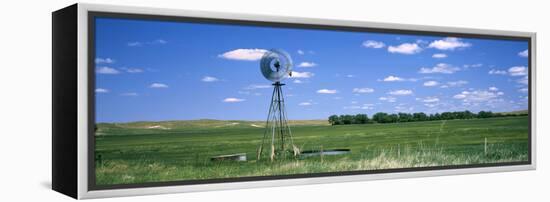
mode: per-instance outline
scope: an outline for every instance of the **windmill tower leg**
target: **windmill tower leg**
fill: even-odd
[[[299,148],[294,145],[293,138],[290,126],[288,125],[288,121],[284,99],[283,92],[281,86],[279,86],[279,90],[280,98],[279,97],[280,102],[279,109],[280,115],[281,131],[283,131],[284,132],[283,137],[283,145],[285,146],[284,150],[285,149],[292,153],[294,157],[298,156],[300,153]]]
[[[270,107],[268,114],[268,117],[266,121],[266,126],[261,144],[258,148],[257,155],[257,159],[260,160],[262,156],[264,145],[270,143],[270,152],[269,156],[271,161],[277,158],[284,158],[287,154],[289,152],[296,156],[299,154],[299,150],[293,143],[291,131],[289,126],[284,103],[284,99],[282,89],[283,84],[277,82],[273,84],[274,86]]]

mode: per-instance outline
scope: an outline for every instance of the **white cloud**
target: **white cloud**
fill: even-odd
[[[309,78],[314,76],[314,74],[310,72],[300,72],[292,71],[292,76],[290,77],[295,78]]]
[[[144,45],[140,42],[128,42],[127,45],[131,47],[134,47],[140,46]]]
[[[242,102],[246,100],[244,99],[237,98],[229,97],[231,98],[226,98],[223,100],[222,101],[222,102],[233,103],[238,102]]]
[[[396,102],[396,98],[394,97],[379,97],[379,100],[383,101],[392,102]]]
[[[488,73],[488,74],[493,75],[505,75],[508,73],[506,72],[508,71],[504,70],[491,69]]]
[[[521,78],[522,79],[517,80],[518,83],[526,85],[528,84],[528,76],[527,75]]]
[[[397,112],[410,112],[414,110],[414,107],[410,106],[405,105],[407,104],[401,103],[399,104],[398,105],[394,107],[394,111]]]
[[[361,106],[354,105],[352,106],[346,106],[342,108],[347,109],[353,109],[351,110],[357,109],[361,109]]]
[[[325,89],[324,89],[317,90],[317,93],[322,94],[334,94],[338,92],[337,90]]]
[[[451,81],[447,82],[447,85],[450,87],[460,87],[469,83],[468,81],[463,80],[459,80],[457,81]]]
[[[418,53],[422,51],[422,48],[415,43],[404,43],[398,46],[389,46],[388,48],[388,52],[392,53],[396,53],[405,54],[409,55]]]
[[[418,39],[417,39],[416,42],[418,44],[426,44],[429,42],[424,40]]]
[[[167,41],[162,39],[159,39],[155,40],[149,43],[156,44],[166,44],[167,42]]]
[[[120,69],[120,70],[130,73],[140,73],[144,72],[142,69],[138,68],[129,68],[123,67],[121,68]]]
[[[429,103],[439,102],[440,100],[439,98],[435,97],[427,97],[423,99],[421,99],[422,102]]]
[[[344,109],[348,109],[355,110],[360,109],[365,110],[369,110],[374,109],[374,104],[369,104],[357,105],[357,103],[351,103],[355,105],[350,106],[345,106]]]
[[[156,40],[143,42],[137,41],[132,42],[128,42],[127,45],[131,47],[139,47],[147,45],[160,45],[168,43],[167,42],[167,41],[162,39],[158,39]]]
[[[465,102],[483,102],[492,100],[500,96],[498,92],[475,90],[477,91],[464,91],[459,94],[454,95],[453,98],[462,100]]]
[[[99,67],[96,69],[96,73],[101,74],[117,74],[121,73],[117,70],[113,68],[105,66],[101,66],[103,67]]]
[[[110,58],[96,58],[95,61],[96,64],[111,64],[115,62],[115,60]]]
[[[527,75],[527,71],[528,72],[526,67],[522,66],[515,66],[513,67],[512,67],[508,69],[508,73],[512,76],[523,76]]]
[[[232,60],[236,60],[253,61],[259,60],[267,51],[268,50],[262,49],[236,49],[224,53],[217,56],[219,57]]]
[[[387,77],[382,80],[388,82],[398,81],[402,81],[406,80],[404,79],[403,78],[391,75]]]
[[[523,93],[527,93],[528,92],[528,88],[522,88],[518,90],[519,92]]]
[[[312,62],[300,62],[302,63],[298,64],[298,67],[312,67],[317,66],[317,64]]]
[[[462,99],[466,98],[466,95],[464,93],[463,91],[463,93],[454,95],[453,98],[458,99]],[[465,92],[467,92],[466,90]]]
[[[481,63],[478,63],[474,64],[466,64],[462,66],[467,69],[471,67],[474,68],[481,67],[484,65]]]
[[[361,109],[370,110],[370,109],[374,109],[374,104],[370,104],[366,103],[368,104],[363,104],[361,107]]]
[[[411,95],[413,92],[410,90],[396,90],[394,91],[390,91],[389,94],[394,95]]]
[[[148,87],[153,88],[168,88],[168,85],[161,83],[153,83]]]
[[[122,96],[138,96],[138,94],[134,92],[129,92],[120,94]]]
[[[292,82],[295,83],[299,84],[304,82],[303,81],[298,79],[296,79]]]
[[[427,81],[423,83],[424,86],[431,87],[439,85],[439,82],[435,81]]]
[[[354,75],[349,74],[345,76],[348,78],[352,78],[356,76]]]
[[[434,55],[433,53],[432,58],[438,58],[439,59],[448,57],[446,54],[442,53],[437,53],[435,54]]]
[[[309,102],[302,102],[298,104],[301,106],[310,106],[313,104]]]
[[[95,91],[95,93],[107,93],[110,91],[108,89],[98,88],[96,88]]]
[[[215,77],[209,76],[204,76],[201,80],[201,81],[206,82],[214,82],[219,81],[219,79]]]
[[[244,89],[248,90],[261,89],[270,88],[273,86],[271,85],[257,84],[254,84],[250,85],[244,88]]]
[[[523,57],[528,57],[529,56],[529,52],[527,49],[518,53],[518,56]]]
[[[431,108],[433,108],[439,105],[438,103],[433,104],[435,103],[425,103],[424,106]]]
[[[142,69],[136,68],[128,68],[125,70],[129,73],[141,73],[144,71]]]
[[[373,48],[377,49],[385,47],[385,44],[382,42],[370,40],[369,40],[362,42],[362,46],[366,47],[367,48]]]
[[[306,53],[302,50],[297,50],[297,52],[299,55],[303,55]]]
[[[370,88],[354,88],[352,92],[355,93],[370,93],[374,92],[374,89]]]
[[[406,81],[415,82],[419,80],[418,78],[404,78],[396,76],[391,75],[389,76],[388,76],[383,79],[378,79],[378,81],[391,82],[397,82]]]
[[[488,90],[492,91],[496,91],[500,90],[496,87],[493,86],[488,88],[490,89]]]
[[[441,50],[453,50],[459,48],[464,48],[469,47],[472,45],[470,43],[466,43],[461,41],[460,39],[453,37],[448,37],[441,40],[436,40],[430,43],[428,47],[431,48],[435,48]]]
[[[426,74],[437,73],[448,74],[452,74],[455,72],[460,70],[459,68],[445,63],[439,63],[434,67],[430,68],[422,67],[419,72],[419,73]]]

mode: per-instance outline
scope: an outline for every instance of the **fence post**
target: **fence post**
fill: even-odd
[[[486,156],[487,154],[487,139],[485,136],[484,147],[484,152]]]
[[[321,145],[320,151],[321,149],[320,153],[321,163],[323,163],[323,158],[324,154],[323,150],[323,146]]]
[[[398,144],[398,158],[400,158],[400,144]]]

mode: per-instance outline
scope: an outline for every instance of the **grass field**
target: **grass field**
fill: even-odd
[[[303,159],[284,159],[272,163],[267,160],[255,161],[256,149],[262,139],[264,122],[203,120],[189,121],[139,122],[116,124],[100,123],[96,135],[96,185],[124,184],[251,176],[282,175],[290,174],[397,168],[405,168],[433,166],[528,161],[528,116],[481,119],[436,121],[386,124],[372,124],[329,126],[326,120],[291,121],[294,143],[302,150],[337,149],[352,149],[350,154],[309,158]],[[209,158],[220,154],[247,153],[248,162],[211,162]]]

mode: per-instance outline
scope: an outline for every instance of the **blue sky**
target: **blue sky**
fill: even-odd
[[[489,110],[497,112],[527,109],[528,45],[526,41],[497,40],[432,36],[353,32],[188,23],[97,18],[96,25],[96,117],[98,122],[115,122],[208,119],[239,120],[262,120],[266,118],[272,89],[271,83],[262,76],[259,67],[259,59],[266,50],[274,48],[286,50],[294,60],[293,77],[282,81],[287,84],[283,87],[289,119],[325,119],[332,114],[350,114],[365,113],[370,116],[377,112],[419,112],[432,113],[446,111],[468,110],[472,111]]]

